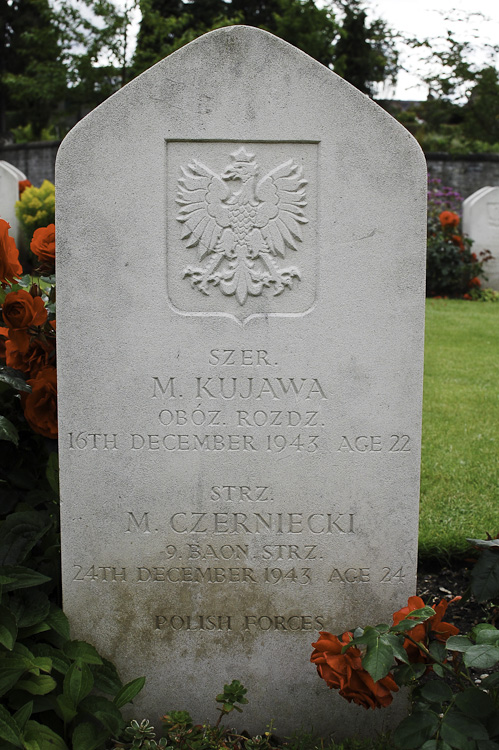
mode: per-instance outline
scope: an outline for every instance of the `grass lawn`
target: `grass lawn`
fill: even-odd
[[[419,549],[422,556],[449,556],[467,551],[466,537],[485,538],[487,531],[494,536],[499,533],[499,304],[440,299],[426,301],[426,326],[420,523]]]

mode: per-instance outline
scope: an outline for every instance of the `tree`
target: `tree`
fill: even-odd
[[[373,93],[375,83],[396,75],[397,65],[394,37],[383,21],[377,20],[368,25],[360,0],[334,0],[328,7],[318,8],[313,0],[185,0],[140,0],[142,18],[134,61],[134,72],[140,72],[200,34],[223,25],[240,23],[265,29],[291,43],[341,75],[367,93]],[[341,28],[335,16],[336,8],[345,16]]]
[[[385,22],[380,19],[375,20],[368,26],[366,12],[359,0],[351,0],[340,3],[344,11],[344,17],[340,32],[340,37],[334,48],[334,71],[368,95],[373,96],[375,91],[375,85],[388,79],[395,80],[398,69],[398,53],[395,47],[395,39],[393,34],[388,28]]]
[[[36,138],[52,119],[66,88],[66,72],[56,16],[49,5],[48,0],[2,0],[0,52],[0,120],[1,133],[4,137],[11,128],[28,122],[32,123],[33,133]]]
[[[464,114],[463,131],[470,138],[492,144],[499,142],[499,73],[494,67],[487,67],[476,74],[475,83],[472,89],[468,100],[463,109]]]

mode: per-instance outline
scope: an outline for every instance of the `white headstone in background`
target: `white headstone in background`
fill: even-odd
[[[366,712],[331,693],[310,663],[311,645],[322,629],[340,633],[359,624],[383,622],[415,592],[417,548],[424,312],[426,171],[424,156],[409,133],[367,97],[303,53],[262,30],[232,26],[212,32],[165,59],[105,102],[75,127],[60,147],[57,172],[58,352],[64,603],[75,637],[89,640],[118,665],[125,680],[145,673],[148,681],[132,712],[155,720],[169,709],[188,709],[196,721],[216,718],[215,696],[226,682],[239,678],[248,689],[248,702],[238,726],[261,733],[271,720],[281,736],[303,725],[325,732],[375,731],[391,712]]]
[[[473,240],[472,251],[477,254],[488,249],[492,254],[493,258],[484,264],[484,273],[487,278],[482,280],[482,288],[491,288],[499,291],[499,187],[488,186],[480,189],[463,201],[463,232]]]
[[[9,234],[16,240],[16,244],[18,248],[23,245],[24,239],[22,229],[15,214],[15,204],[19,199],[19,181],[26,179],[26,176],[16,167],[5,161],[0,161],[0,217],[9,223],[11,227]]]

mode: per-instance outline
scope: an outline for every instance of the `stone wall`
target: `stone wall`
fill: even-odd
[[[55,161],[60,141],[48,141],[42,142],[15,144],[0,146],[0,160],[4,160],[15,166],[22,171],[33,184],[38,187],[46,178],[54,183],[55,177]]]
[[[430,175],[441,179],[443,184],[455,188],[466,198],[481,187],[488,186],[499,186],[499,154],[476,154],[456,156],[444,153],[427,153],[426,158]],[[35,186],[39,186],[45,178],[54,182],[55,160],[59,145],[58,141],[22,144],[14,144],[0,147],[0,159],[9,162],[23,171]]]
[[[450,186],[459,191],[464,199],[479,189],[486,186],[499,186],[499,154],[475,154],[456,156],[445,153],[427,153],[426,157],[429,174],[433,177],[440,178],[443,185]]]

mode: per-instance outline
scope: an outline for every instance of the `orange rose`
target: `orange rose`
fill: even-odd
[[[39,371],[36,377],[27,381],[32,388],[32,392],[20,394],[23,406],[25,418],[32,429],[37,433],[49,438],[56,439],[58,435],[57,414],[57,377],[56,368],[49,366]]]
[[[16,347],[15,343],[9,340],[6,343],[6,362],[7,366],[21,371],[27,374],[31,377],[35,377],[40,370],[48,366],[53,364],[55,355],[55,342],[43,342],[35,338],[30,344],[26,352],[22,352]]]
[[[34,298],[25,290],[21,290],[14,292],[10,292],[6,297],[2,308],[2,312],[4,323],[9,327],[9,336],[19,350],[25,354],[30,344],[30,328],[43,325],[47,319],[47,312],[42,298],[38,296]]]
[[[439,218],[442,228],[451,227],[455,227],[459,224],[460,220],[459,216],[455,213],[450,211],[443,211],[439,216]]]
[[[30,246],[31,251],[38,257],[40,261],[53,265],[55,262],[55,224],[51,224],[46,227],[35,230]]]
[[[26,188],[33,187],[32,183],[28,180],[19,180],[19,198],[23,194],[26,189]]]
[[[450,603],[460,599],[462,597],[456,597],[449,602],[443,599],[434,608],[436,614],[424,622],[417,625],[406,633],[415,641],[422,642],[427,648],[431,639],[445,643],[449,637],[459,633],[459,629],[452,624],[441,621]],[[408,606],[402,608],[393,615],[393,625],[397,625],[412,611],[423,608],[425,605],[424,601],[418,596],[413,596],[408,598]],[[411,663],[422,662],[427,661],[427,657],[416,645],[406,638],[404,642],[404,648],[409,656]]]
[[[5,283],[12,283],[16,277],[20,277],[23,272],[22,266],[19,262],[19,255],[14,238],[10,237],[8,233],[10,226],[5,220],[0,219],[0,282]]]
[[[471,288],[475,287],[479,287],[481,286],[481,282],[479,278],[475,277],[468,282],[468,287]]]
[[[452,243],[458,247],[459,247],[460,251],[464,252],[465,248],[463,240],[461,236],[457,235],[452,235],[451,238]]]
[[[393,700],[392,692],[398,692],[398,687],[391,674],[376,682],[362,666],[359,648],[351,647],[342,655],[341,650],[353,637],[351,632],[344,633],[340,638],[321,630],[319,640],[312,644],[314,650],[311,656],[311,661],[316,664],[317,670],[320,677],[325,680],[329,687],[338,689],[340,695],[349,702],[353,702],[366,708],[375,708],[388,706]]]

